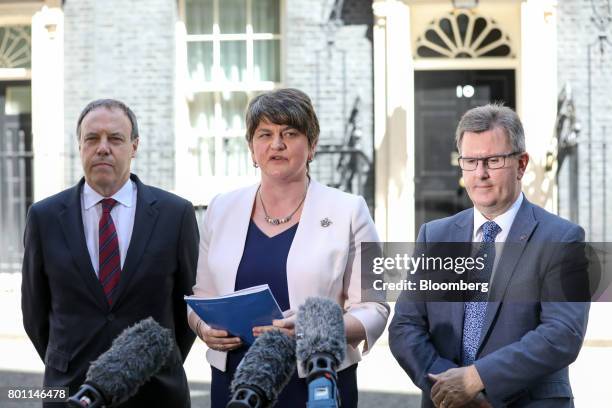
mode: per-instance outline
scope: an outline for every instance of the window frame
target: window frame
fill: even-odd
[[[244,138],[246,127],[243,119],[241,131],[222,127],[223,115],[221,107],[224,92],[244,92],[248,100],[258,93],[276,89],[282,86],[285,81],[286,32],[285,27],[285,0],[278,0],[278,33],[253,33],[252,22],[252,2],[257,0],[245,0],[247,28],[242,34],[221,33],[219,25],[219,5],[222,0],[213,0],[213,34],[187,34],[186,0],[178,0],[177,22],[182,29],[177,30],[177,64],[176,131],[176,176],[175,191],[188,198],[196,205],[207,205],[216,194],[256,183],[259,179],[259,170],[251,167],[250,159],[246,164],[247,174],[237,175],[225,175],[226,159],[223,144],[226,138]],[[189,66],[188,43],[202,41],[213,42],[213,68],[220,71],[221,41],[245,41],[247,45],[247,74],[243,81],[217,80],[211,75],[211,81],[192,81]],[[254,66],[254,40],[279,40],[279,57],[278,66],[280,82],[253,80]],[[214,104],[214,125],[204,133],[191,125],[189,104],[197,93],[212,93]],[[215,150],[213,175],[202,172],[202,153],[200,149],[207,137],[213,137]]]

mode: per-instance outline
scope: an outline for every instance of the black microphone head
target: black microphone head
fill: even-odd
[[[161,369],[174,347],[174,340],[170,330],[159,325],[153,318],[149,317],[124,330],[113,342],[111,347],[94,361],[88,370],[86,377],[86,384],[94,385],[104,396],[108,406],[113,406],[119,404],[136,394],[139,388]]]
[[[299,307],[296,324],[296,353],[298,361],[305,370],[308,359],[315,354],[325,353],[331,355],[336,361],[337,366],[344,360],[346,350],[346,341],[343,317],[343,311],[337,303],[329,299],[318,297],[309,297],[304,304]]]
[[[236,393],[242,390],[254,390],[263,395],[266,400],[261,406],[272,406],[276,401],[278,395],[290,379],[295,369],[295,340],[278,330],[271,330],[260,335],[251,346],[238,366],[231,384],[230,390],[234,397],[233,401],[242,398]],[[233,406],[251,406],[238,403]]]

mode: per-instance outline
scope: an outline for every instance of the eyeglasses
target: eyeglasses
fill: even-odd
[[[487,169],[496,169],[503,168],[505,165],[506,158],[514,156],[523,153],[518,151],[517,151],[506,154],[489,156],[485,157],[477,158],[464,157],[460,156],[458,160],[460,166],[462,170],[467,171],[473,171],[477,169],[478,163],[480,160]]]

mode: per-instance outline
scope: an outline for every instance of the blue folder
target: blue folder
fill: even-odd
[[[237,291],[229,295],[213,298],[204,298],[192,296],[185,296],[185,300],[195,313],[212,328],[225,330],[229,332],[231,336],[239,336],[245,344],[251,345],[255,340],[251,329],[256,326],[267,326],[272,324],[272,320],[284,318],[281,310],[268,285],[261,285]]]

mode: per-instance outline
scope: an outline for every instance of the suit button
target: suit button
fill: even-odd
[[[113,315],[112,313],[108,315],[107,318],[108,321],[113,321],[115,318],[114,313]]]

